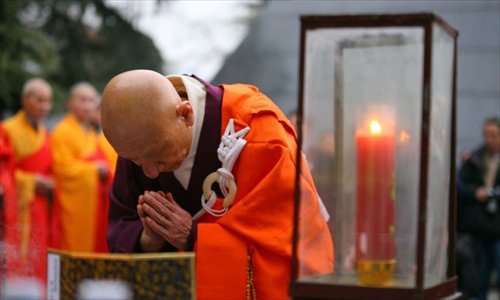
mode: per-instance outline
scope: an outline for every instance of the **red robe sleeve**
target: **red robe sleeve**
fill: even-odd
[[[14,174],[15,166],[15,162],[14,153],[8,135],[0,123],[0,187],[1,191],[0,196],[3,202],[0,208],[0,232],[2,235],[0,238],[5,245],[0,249],[0,271],[8,277],[15,276],[21,269],[19,262],[18,255],[20,248],[20,242],[18,228],[18,210],[16,198],[16,190]]]

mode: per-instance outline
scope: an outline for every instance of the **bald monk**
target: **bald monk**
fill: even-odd
[[[99,146],[97,133],[90,123],[92,114],[96,107],[98,94],[94,87],[87,82],[76,83],[71,89],[67,103],[69,112],[53,130],[52,137],[54,169],[59,195],[54,207],[54,213],[60,232],[60,248],[69,251],[100,252],[107,252],[107,247],[105,235],[107,224],[107,216],[109,204],[110,171],[109,164]]]
[[[116,252],[159,252],[185,250],[196,252],[196,294],[198,299],[241,299],[245,298],[286,299],[290,275],[293,203],[297,140],[293,127],[279,109],[255,87],[241,84],[214,86],[194,76],[165,76],[149,70],[136,70],[119,74],[110,81],[103,92],[102,109],[102,124],[104,133],[119,155],[111,197],[108,236],[110,250]],[[309,236],[304,245],[314,250],[303,265],[308,274],[319,274],[333,271],[333,246],[329,230],[320,214],[314,186],[307,167],[302,173],[305,212],[302,216],[306,225],[302,230]],[[203,182],[222,166],[233,176],[237,191],[229,206],[223,209],[233,189],[229,183],[229,193],[218,191],[207,196],[216,203],[212,208],[204,195]],[[222,135],[228,140],[225,127],[234,123],[234,132],[244,130],[246,143],[231,167],[217,157]]]
[[[40,78],[33,78],[24,84],[21,96],[22,109],[4,123],[5,130],[10,138],[16,161],[15,177],[16,181],[19,230],[19,248],[18,252],[19,268],[16,275],[33,277],[45,285],[46,275],[46,253],[49,242],[49,208],[53,197],[54,181],[52,177],[52,161],[49,136],[42,122],[49,113],[52,107],[52,89],[46,81]]]

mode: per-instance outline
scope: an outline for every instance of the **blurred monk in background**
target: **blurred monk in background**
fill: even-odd
[[[55,204],[55,217],[61,231],[61,249],[70,251],[107,252],[106,239],[107,217],[109,204],[108,193],[111,177],[109,164],[99,145],[97,133],[91,124],[92,115],[96,108],[98,93],[93,86],[85,82],[81,82],[74,85],[70,90],[67,105],[69,112],[55,128],[52,134],[54,169],[60,197]]]
[[[48,115],[52,107],[52,89],[47,82],[39,78],[35,78],[26,82],[23,88],[21,97],[22,109],[4,123],[5,128],[10,138],[16,159],[15,180],[16,180],[20,246],[19,253],[20,269],[17,275],[37,278],[44,286],[46,279],[46,253],[49,242],[49,211],[53,197],[54,183],[52,176],[52,161],[49,135],[42,122]]]

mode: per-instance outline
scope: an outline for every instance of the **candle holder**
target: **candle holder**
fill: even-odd
[[[330,274],[315,274],[301,262],[316,252],[307,247],[311,232],[306,232],[299,217],[311,208],[300,204],[313,202],[304,200],[311,194],[302,193],[300,183],[301,165],[297,164],[295,203],[291,295],[296,298],[325,299],[460,299],[455,272],[455,192],[456,44],[458,32],[438,16],[431,13],[375,15],[301,16],[301,35],[298,120],[299,147],[305,154],[320,199],[330,216],[328,224],[335,248],[335,263]]]

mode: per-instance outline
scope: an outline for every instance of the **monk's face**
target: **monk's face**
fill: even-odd
[[[76,89],[70,97],[68,104],[68,108],[74,115],[79,121],[84,123],[92,120],[93,115],[97,108],[97,92],[92,88],[85,86]]]
[[[46,117],[49,113],[52,107],[52,93],[51,89],[49,85],[45,83],[40,81],[33,84],[32,89],[28,93],[23,96],[22,101],[23,108],[26,113],[32,120],[36,121],[40,121]]]
[[[143,173],[150,178],[155,178],[161,173],[174,171],[180,166],[190,151],[192,135],[190,127],[185,124],[180,118],[179,120],[172,123],[165,121],[165,126],[143,130],[144,134],[135,138],[131,136],[130,140],[123,143],[118,143],[116,149],[121,156],[130,160],[142,168]]]
[[[102,125],[104,133],[119,155],[130,160],[142,168],[144,174],[150,178],[155,178],[161,173],[174,171],[180,166],[189,153],[191,147],[192,133],[192,111],[189,105],[182,101],[170,82],[160,74],[149,71],[130,71],[117,76],[109,82],[104,91],[102,101]]]

